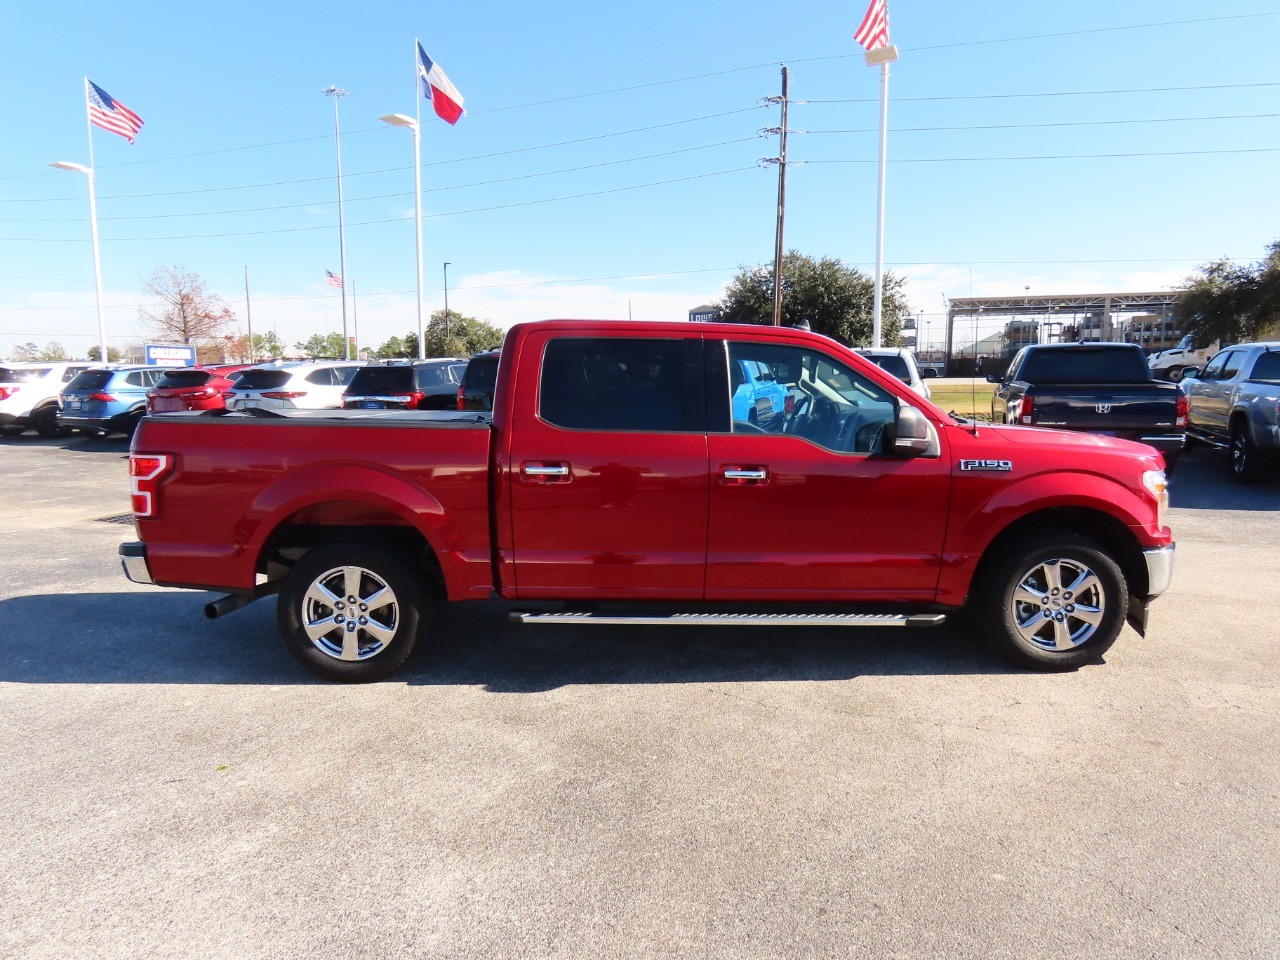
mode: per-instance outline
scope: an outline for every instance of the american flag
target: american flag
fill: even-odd
[[[86,90],[90,121],[99,127],[122,136],[132,143],[144,122],[138,115],[113,98],[104,90],[86,78]]]
[[[325,284],[334,287],[341,289],[343,287],[343,278],[326,269],[325,272]]]
[[[870,5],[862,22],[853,38],[869,52],[878,48],[889,46],[889,24],[887,8],[887,0],[871,0]]]

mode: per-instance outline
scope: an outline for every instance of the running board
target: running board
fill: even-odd
[[[582,624],[651,626],[732,626],[887,627],[933,627],[945,623],[945,614],[810,614],[764,613],[746,614],[676,613],[660,615],[630,616],[588,612],[525,613],[512,612],[511,620],[527,624]]]

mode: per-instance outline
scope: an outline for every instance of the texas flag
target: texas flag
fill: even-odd
[[[456,123],[464,111],[464,99],[447,77],[441,68],[428,57],[419,41],[417,47],[418,60],[417,69],[422,96],[430,99],[438,116],[452,125]]]

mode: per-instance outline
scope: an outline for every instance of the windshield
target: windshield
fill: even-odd
[[[912,380],[911,373],[905,360],[900,355],[875,355],[863,356],[903,382],[910,384]]]
[[[80,373],[68,384],[67,390],[103,390],[112,376],[112,370],[90,370]]]
[[[156,389],[160,390],[167,389],[182,389],[200,387],[204,386],[215,374],[206,370],[175,370],[167,373],[157,382]]]
[[[278,369],[251,369],[244,372],[235,385],[242,390],[266,390],[278,388],[288,382],[292,375],[290,371]]]
[[[372,394],[386,394],[396,392],[408,392],[412,386],[412,367],[405,365],[396,366],[375,366],[363,367],[357,370],[346,391],[349,395]]]
[[[1021,380],[1031,383],[1091,384],[1096,383],[1127,383],[1148,382],[1150,378],[1149,370],[1140,350],[1119,346],[1114,347],[1047,349],[1034,350],[1027,358],[1017,377]]]
[[[0,367],[0,382],[11,383],[29,382],[39,379],[49,372],[50,367]]]

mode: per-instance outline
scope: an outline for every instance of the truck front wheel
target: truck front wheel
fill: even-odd
[[[1111,647],[1123,626],[1128,593],[1123,571],[1093,541],[1066,531],[1054,531],[1020,542],[1007,549],[981,574],[987,582],[979,584],[976,614],[1000,653],[1015,663],[1042,671],[1059,672],[1072,670],[1098,659]]]
[[[320,546],[308,552],[297,562],[283,582],[278,601],[277,620],[285,646],[304,666],[326,679],[344,682],[369,682],[387,677],[407,660],[416,645],[427,607],[423,589],[407,564],[397,556],[371,544],[349,543]]]

